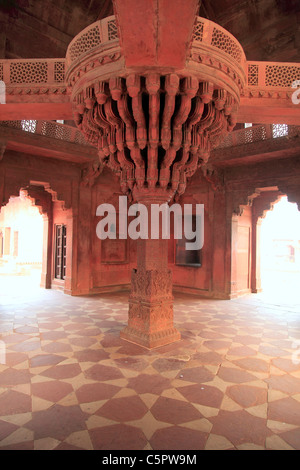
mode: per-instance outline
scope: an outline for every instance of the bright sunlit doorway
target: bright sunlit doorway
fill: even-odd
[[[298,210],[297,204],[289,203],[286,196],[282,196],[279,201],[274,204],[273,209],[267,212],[261,223],[261,284],[263,295],[269,297],[271,301],[276,301],[282,304],[300,304],[300,213]]]
[[[20,191],[19,197],[11,197],[7,205],[2,208],[0,214],[0,288],[2,300],[9,296],[17,297],[21,295],[26,295],[35,290],[39,289],[41,281],[43,250],[43,219],[38,207],[35,207],[33,201],[27,195],[25,191]]]

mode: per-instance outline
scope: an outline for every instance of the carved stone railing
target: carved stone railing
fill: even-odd
[[[281,90],[279,89],[293,91],[291,88],[294,81],[300,80],[300,64],[296,63],[260,62],[247,61],[248,69],[248,86],[252,91],[259,90],[264,90],[267,92],[271,90]]]
[[[118,39],[118,32],[115,17],[111,16],[96,22],[90,25],[77,35],[69,45],[66,57],[67,65],[68,66],[75,61],[80,61],[86,54],[94,49],[94,48],[104,44]]]
[[[208,66],[211,68],[211,77],[207,76],[208,80],[214,83],[221,88],[228,84],[232,92],[236,96],[238,101],[240,96],[244,91],[247,84],[247,63],[245,54],[241,45],[236,38],[223,28],[217,24],[207,19],[197,16],[192,37],[192,42],[190,50],[190,56],[187,60],[187,68],[196,73]]]
[[[266,125],[261,125],[250,127],[233,132],[227,135],[221,144],[216,148],[225,148],[249,144],[282,137],[293,137],[300,136],[300,126],[296,126],[283,124],[264,124]]]
[[[236,38],[223,28],[217,24],[211,21],[201,17],[197,17],[196,23],[194,29],[192,39],[192,47],[197,47],[197,44],[205,45],[210,46],[216,48],[225,53],[233,59],[243,67],[246,61],[246,58],[243,50],[240,44]]]
[[[116,75],[124,66],[124,59],[120,46],[115,16],[111,16],[88,26],[74,38],[68,47],[66,57],[66,84],[69,90],[75,86],[85,88],[87,84],[86,73],[92,70],[96,71],[100,64],[102,68],[101,76],[105,75],[103,71],[106,64],[109,71],[107,75],[111,75],[112,67]],[[231,34],[217,24],[203,18],[198,17],[193,34],[191,48],[187,58],[188,64],[187,70],[207,65],[215,68],[215,73],[211,77],[212,81],[219,78],[219,85],[222,89],[224,82],[223,77],[229,74],[228,81],[235,82],[233,93],[239,95],[246,83],[246,57],[240,44]],[[210,60],[213,55],[213,64]]]
[[[52,121],[40,120],[39,121],[33,120],[24,120],[20,121],[0,121],[0,128],[7,127],[19,130],[24,132],[31,133],[42,136],[54,139],[76,144],[89,146],[82,134],[77,128],[63,124],[57,123]]]
[[[13,94],[29,94],[39,91],[39,93],[59,93],[61,94],[66,92],[65,79],[65,59],[15,59],[11,60],[0,60],[0,80],[5,82],[6,88],[6,92],[8,95]]]
[[[48,59],[0,59],[0,81],[5,82],[6,94],[6,104],[0,107],[0,119],[18,119],[33,116],[37,119],[71,119],[73,101],[70,95],[75,85],[84,92],[89,85],[86,80],[86,74],[92,69],[96,77],[100,67],[103,80],[113,75],[118,76],[124,68],[124,61],[118,37],[118,30],[115,17],[111,16],[89,26],[73,39],[68,48],[66,58]],[[292,84],[300,79],[300,63],[263,62],[247,61],[242,48],[236,38],[223,28],[215,23],[197,16],[194,28],[191,46],[187,56],[186,69],[187,75],[200,73],[211,66],[211,75],[206,77],[206,81],[212,81],[220,88],[224,88],[238,98],[240,102],[238,122],[278,122],[282,114],[286,116],[285,122],[298,125],[300,121],[299,108],[292,101],[293,90]]]
[[[73,86],[88,69],[94,68],[97,64],[92,60],[95,50],[100,50],[104,53],[100,59],[101,65],[112,62],[118,59],[120,55],[119,53],[120,49],[118,33],[115,16],[111,16],[94,23],[87,27],[72,40],[68,47],[66,55],[66,68],[67,72],[66,77],[66,85],[69,87]],[[76,73],[73,73],[75,67]]]

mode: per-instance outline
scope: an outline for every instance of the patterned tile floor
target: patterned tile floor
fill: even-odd
[[[127,319],[127,294],[120,294],[78,298],[67,296],[60,292],[38,290],[30,292],[23,277],[15,280],[15,289],[10,291],[1,277],[0,334],[2,354],[6,353],[6,365],[0,365],[0,449],[62,449],[144,450],[259,449],[300,449],[300,306],[278,305],[266,302],[261,296],[251,296],[231,301],[202,300],[184,295],[175,295],[175,322],[182,334],[182,340],[175,344],[149,351],[121,340],[119,334]]]

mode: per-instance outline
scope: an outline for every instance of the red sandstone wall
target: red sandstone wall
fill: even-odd
[[[250,292],[251,270],[251,248],[252,226],[252,211],[251,207],[245,206],[241,216],[234,216],[232,222],[232,261],[231,290],[231,295],[232,297]]]
[[[204,204],[205,219],[204,234],[204,245],[202,250],[201,259],[202,264],[201,267],[180,266],[176,265],[176,240],[170,240],[169,249],[169,266],[173,273],[173,281],[175,290],[180,290],[192,292],[203,295],[209,295],[212,291],[213,286],[212,277],[212,272],[213,252],[214,248],[212,232],[213,228],[212,224],[214,211],[214,201],[213,192],[208,182],[202,177],[201,172],[198,172],[191,180],[186,192],[180,201],[182,206],[185,204],[193,204],[194,211],[197,204]]]
[[[131,271],[136,265],[136,242],[130,241],[98,240],[96,233],[96,227],[99,220],[96,216],[96,208],[103,202],[117,204],[120,193],[118,178],[107,169],[98,177],[93,186],[82,184],[82,166],[47,158],[33,156],[7,150],[0,164],[0,204],[6,204],[10,196],[19,194],[19,190],[33,183],[43,189],[32,196],[49,222],[52,234],[56,223],[67,223],[67,275],[63,287],[65,292],[74,295],[82,295],[129,287],[131,279]],[[254,193],[259,176],[259,187],[279,186],[296,202],[299,191],[300,164],[296,158],[293,163],[287,164],[286,160],[275,165],[267,163],[245,167],[228,169],[225,174],[225,184],[221,183],[216,190],[202,175],[201,170],[191,179],[187,191],[182,199],[182,203],[205,204],[205,236],[201,267],[184,267],[175,265],[175,250],[174,241],[170,241],[168,249],[170,267],[173,271],[174,287],[181,290],[218,298],[228,298],[248,292],[250,287],[250,277],[249,272],[252,261],[249,253],[251,236],[251,207],[246,207],[242,216],[236,216],[232,219],[233,212],[237,210],[240,204],[246,204],[248,196]],[[46,281],[43,286],[55,285],[51,271],[53,260],[52,236],[47,239],[49,246],[45,252],[51,262],[42,264],[49,266],[43,274]]]
[[[98,178],[97,182],[93,189],[92,196],[91,251],[91,291],[96,293],[107,290],[106,288],[129,288],[131,280],[131,272],[136,263],[136,242],[132,240],[118,240],[118,222],[116,227],[117,233],[117,239],[113,240],[109,239],[101,240],[97,237],[96,228],[100,218],[96,216],[96,210],[99,205],[105,203],[111,204],[117,209],[119,205],[119,196],[122,196],[119,187],[118,179],[110,171],[105,170],[102,175]],[[118,221],[118,211],[117,213],[117,223]]]

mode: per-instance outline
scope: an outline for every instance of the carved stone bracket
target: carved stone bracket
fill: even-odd
[[[104,166],[101,162],[97,161],[89,165],[87,168],[83,169],[82,174],[81,185],[86,186],[92,187],[95,183],[96,179],[100,176],[104,168]]]
[[[205,179],[210,183],[213,190],[216,191],[220,191],[224,190],[224,171],[218,168],[215,168],[211,165],[202,165],[201,168],[202,172]]]

